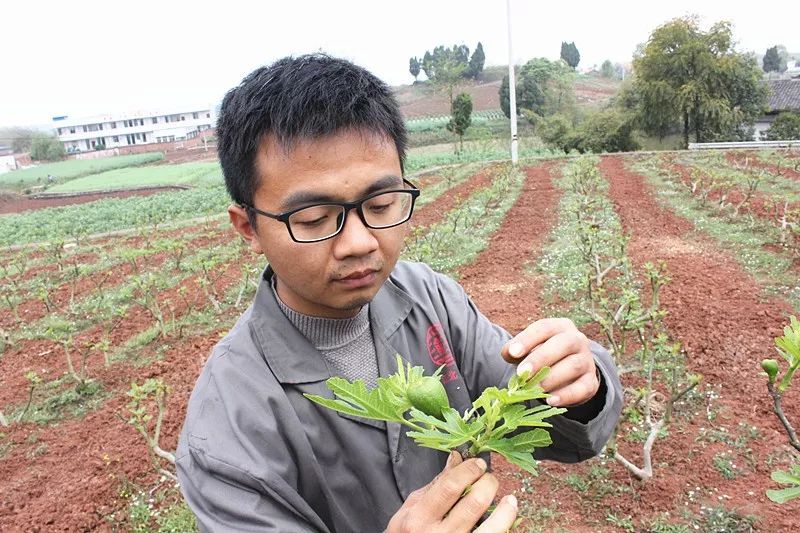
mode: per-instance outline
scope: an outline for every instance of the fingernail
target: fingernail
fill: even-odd
[[[520,375],[526,372],[530,373],[532,370],[532,365],[529,363],[521,363],[517,368],[517,374]]]
[[[476,463],[481,470],[486,470],[487,468],[487,463],[482,458],[478,458],[476,461]]]
[[[510,495],[506,496],[506,502],[512,506],[512,507],[516,508],[518,507],[518,503],[517,498],[513,495]]]
[[[518,357],[522,352],[523,347],[520,343],[516,342],[512,342],[512,343],[509,347],[509,354],[513,357]]]
[[[546,399],[547,403],[551,406],[557,406],[560,402],[560,397],[558,396],[551,396]]]
[[[447,467],[451,466],[454,460],[454,454],[459,453],[455,451],[451,451],[446,462],[446,467]]]

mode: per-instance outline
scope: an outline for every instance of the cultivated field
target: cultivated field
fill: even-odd
[[[516,492],[525,519],[519,531],[794,531],[799,501],[779,506],[766,498],[772,470],[787,470],[795,457],[773,409],[758,362],[775,354],[773,340],[800,308],[800,175],[797,156],[786,153],[670,153],[524,159],[518,170],[501,163],[474,161],[420,173],[413,178],[423,189],[404,256],[459,278],[483,313],[513,333],[541,316],[567,315],[600,343],[613,348],[627,390],[623,421],[607,454],[578,465],[541,464],[539,477],[531,477],[499,459],[493,462],[504,492]],[[247,306],[264,263],[239,243],[222,214],[228,201],[220,184],[205,183],[188,190],[0,216],[0,247],[47,241],[38,245],[0,250],[0,430],[0,531],[90,530],[185,531],[192,517],[180,501],[166,460],[151,454],[137,427],[152,437],[158,419],[160,448],[174,451],[189,394],[211,348]],[[639,481],[614,453],[641,468],[643,444],[653,432],[652,479]],[[787,417],[800,420],[800,386],[783,397]],[[448,161],[432,157],[412,160],[406,170],[416,172]],[[159,382],[169,387],[158,418]],[[126,234],[91,239],[92,234],[121,230]]]

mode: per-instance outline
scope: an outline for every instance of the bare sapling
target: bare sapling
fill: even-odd
[[[795,428],[787,417],[782,404],[783,396],[791,384],[794,375],[800,366],[800,323],[795,316],[791,316],[789,325],[784,328],[784,335],[775,339],[775,347],[787,366],[782,376],[779,376],[780,366],[776,359],[763,359],[761,366],[767,377],[767,388],[773,403],[773,411],[783,427],[789,439],[789,443],[796,452],[795,461],[789,472],[779,471],[774,471],[771,476],[772,480],[782,485],[789,486],[778,490],[766,490],[769,499],[777,503],[783,503],[800,497],[800,458],[797,454],[800,450],[800,443]]]
[[[30,371],[25,374],[25,377],[28,382],[28,395],[26,404],[17,416],[15,421],[18,423],[22,421],[30,408],[35,390],[42,382],[41,377],[34,371]]]
[[[132,383],[127,395],[130,399],[127,407],[130,417],[126,420],[145,440],[151,460],[156,470],[163,475],[177,482],[177,478],[172,471],[165,468],[164,461],[170,464],[173,469],[176,461],[174,453],[163,449],[160,444],[162,426],[166,410],[166,398],[171,390],[161,378],[149,378],[143,384]]]
[[[671,342],[662,320],[666,313],[660,308],[659,289],[669,281],[664,270],[663,264],[658,267],[648,264],[646,268],[653,301],[648,309],[646,320],[638,324],[637,333],[641,347],[641,357],[644,366],[646,383],[642,394],[644,421],[649,431],[642,449],[642,466],[638,466],[615,449],[613,457],[639,480],[646,481],[653,477],[653,466],[652,453],[655,442],[664,428],[671,422],[675,405],[679,401],[698,385],[701,379],[699,375],[686,375],[683,370],[683,358],[680,343]],[[654,379],[656,370],[665,370],[670,373],[666,384],[668,389],[666,397],[660,402],[659,410],[664,410],[657,420],[654,413],[659,395]]]

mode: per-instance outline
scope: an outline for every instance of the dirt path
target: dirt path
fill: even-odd
[[[672,334],[683,343],[690,371],[702,373],[706,390],[717,390],[715,419],[701,414],[674,423],[669,438],[656,444],[654,462],[658,465],[666,462],[667,468],[657,467],[655,478],[645,485],[635,483],[639,501],[624,497],[617,500],[621,510],[640,517],[653,512],[674,512],[688,489],[700,488],[699,503],[711,506],[724,504],[726,508],[759,517],[758,528],[764,531],[791,531],[795,518],[767,500],[764,490],[775,486],[769,479],[770,471],[780,465],[766,466],[767,458],[784,448],[786,439],[770,409],[765,385],[758,364],[762,358],[774,356],[773,338],[779,334],[791,309],[785,301],[763,296],[761,289],[727,253],[718,249],[710,239],[694,233],[690,222],[660,207],[643,177],[628,171],[619,157],[604,157],[599,168],[610,184],[609,196],[614,203],[625,231],[632,234],[628,254],[638,268],[646,261],[665,260],[672,281],[663,291],[663,302],[669,313],[666,320]],[[759,428],[761,436],[749,445],[752,462],[730,480],[724,479],[711,463],[715,457],[731,446],[702,440],[706,426],[725,426],[734,434],[740,421]],[[784,402],[796,420],[798,413],[798,393]],[[624,479],[628,476],[619,465],[614,465],[614,477]]]
[[[536,260],[551,228],[555,224],[559,193],[553,186],[552,179],[553,162],[546,162],[538,166],[525,169],[526,181],[518,198],[507,214],[501,227],[494,233],[487,247],[476,260],[459,271],[460,282],[482,312],[493,321],[501,325],[514,334],[539,318],[541,285],[534,275],[526,272],[525,268]]]

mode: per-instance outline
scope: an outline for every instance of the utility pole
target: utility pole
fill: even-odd
[[[514,66],[514,62],[512,50],[512,38],[511,7],[511,0],[507,0],[508,47],[509,89],[510,118],[511,130],[511,155],[512,165],[516,166],[518,163],[518,148],[517,125],[516,92]]]

